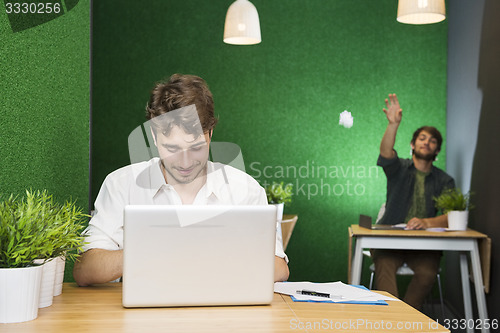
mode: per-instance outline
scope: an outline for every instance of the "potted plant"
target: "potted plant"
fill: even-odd
[[[38,312],[41,282],[43,278],[43,263],[56,256],[65,255],[73,260],[77,255],[73,250],[81,248],[83,240],[81,233],[83,226],[83,218],[88,216],[77,208],[74,202],[58,203],[45,191],[26,191],[26,196],[21,198],[12,196],[5,200],[0,200],[0,296],[0,323],[21,322],[36,319]],[[41,259],[41,264],[36,263],[36,259]]]
[[[293,190],[293,184],[289,183],[284,186],[284,182],[273,182],[273,183],[265,187],[268,203],[276,205],[277,209],[277,217],[278,221],[282,220],[284,205],[290,204],[292,200]]]
[[[36,260],[35,263],[44,263],[41,286],[39,307],[46,307],[52,305],[53,296],[59,295],[62,291],[62,284],[64,276],[64,270],[66,257],[73,260],[77,257],[75,250],[80,249],[83,239],[81,235],[84,219],[90,216],[83,213],[81,208],[77,208],[76,203],[72,201],[67,201],[63,204],[56,203],[52,196],[45,191],[41,192],[37,192],[37,198],[34,198],[50,213],[45,213],[45,218],[40,221],[50,233],[47,233],[47,242],[49,246],[50,253],[43,257]]]
[[[472,209],[471,205],[469,203],[470,197],[470,193],[464,194],[462,192],[459,188],[452,188],[443,191],[439,196],[434,198],[436,208],[444,213],[448,215],[448,228],[451,230],[467,230],[467,225],[469,210]]]

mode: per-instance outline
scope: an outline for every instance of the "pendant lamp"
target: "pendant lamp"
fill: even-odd
[[[399,0],[398,5],[397,21],[402,23],[411,24],[427,24],[436,23],[442,21],[446,18],[445,7],[445,0]]]
[[[223,40],[225,43],[239,45],[249,45],[261,43],[261,36],[259,18],[256,7],[248,0],[237,0],[230,5],[226,15]]]

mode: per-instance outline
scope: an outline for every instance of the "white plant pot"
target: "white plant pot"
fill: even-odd
[[[283,220],[284,203],[281,203],[277,204],[273,204],[276,206],[277,216],[277,221],[280,222]]]
[[[451,211],[449,212],[448,213],[448,229],[451,230],[463,231],[467,229],[469,211]]]
[[[55,259],[56,263],[56,269],[54,285],[54,291],[53,296],[58,296],[62,294],[63,283],[64,279],[65,265],[66,260],[65,256],[61,256]]]
[[[38,259],[34,261],[37,264],[41,264],[43,268],[42,273],[42,278],[40,290],[39,308],[43,308],[52,305],[53,301],[54,293],[54,288],[56,271],[56,267],[57,263],[55,259]]]
[[[34,266],[23,268],[0,268],[0,323],[15,323],[29,321],[37,318],[43,266]]]

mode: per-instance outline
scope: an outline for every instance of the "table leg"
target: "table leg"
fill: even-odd
[[[362,238],[357,238],[356,241],[354,256],[352,263],[352,267],[351,278],[350,284],[359,285],[360,283],[362,264],[363,257],[362,254],[362,248],[363,250],[362,243]]]
[[[484,287],[479,254],[478,246],[477,241],[474,241],[473,248],[470,254],[471,256],[471,263],[473,274],[474,284],[476,296],[478,312],[478,317],[480,318],[480,322],[482,330],[482,332],[489,332],[489,329],[485,329],[484,326],[488,317],[487,312],[487,308],[486,304]]]
[[[470,289],[469,282],[469,272],[466,252],[460,252],[460,266],[462,282],[463,297],[464,301],[464,306],[465,316],[466,322],[473,320],[472,306]],[[467,332],[474,332],[474,329],[467,328]]]
[[[351,280],[351,276],[352,260],[352,232],[350,227],[349,226],[348,233],[349,231],[348,249],[348,284]]]

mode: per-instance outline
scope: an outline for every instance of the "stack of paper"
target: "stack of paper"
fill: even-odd
[[[390,300],[398,301],[398,299],[392,297],[384,296],[366,289],[365,287],[359,286],[348,285],[341,282],[319,283],[307,282],[276,282],[274,286],[274,291],[283,294],[290,295],[294,301],[311,302],[343,303],[366,304],[373,304],[388,305],[385,301]]]

